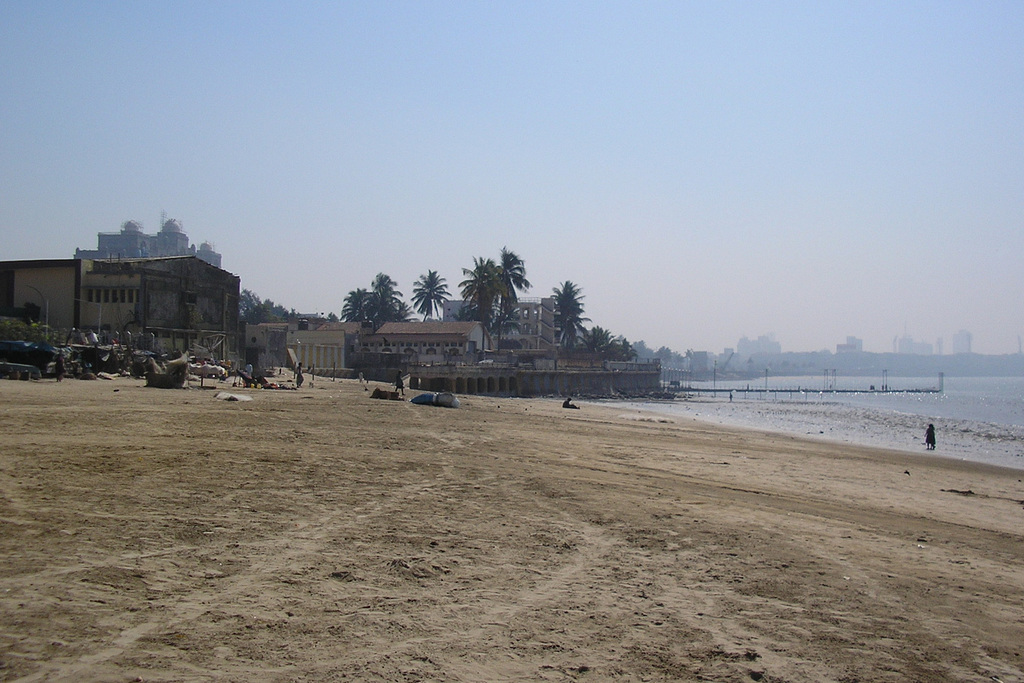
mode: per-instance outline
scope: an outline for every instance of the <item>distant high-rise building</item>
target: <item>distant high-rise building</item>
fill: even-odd
[[[918,342],[909,336],[905,336],[898,338],[897,353],[902,354],[929,355],[933,355],[933,345],[926,342]]]
[[[836,353],[840,353],[859,352],[863,351],[863,340],[860,339],[853,336],[848,336],[846,339],[846,343],[842,344],[837,344]]]
[[[781,344],[774,339],[774,335],[762,335],[756,340],[751,340],[746,337],[741,338],[737,344],[737,353],[742,356],[750,356],[758,354],[769,355],[776,355],[781,354]]]
[[[120,232],[114,233],[98,233],[98,247],[94,250],[75,249],[75,259],[88,259],[135,258],[179,256],[195,256],[216,267],[221,268],[221,254],[217,253],[210,242],[203,242],[198,249],[189,243],[189,239],[182,229],[181,223],[175,219],[166,219],[163,224],[160,231],[154,235],[145,234],[140,223],[130,220],[124,223]]]
[[[971,347],[972,345],[972,334],[965,330],[960,330],[952,337],[952,352],[955,354],[967,354],[972,353]]]

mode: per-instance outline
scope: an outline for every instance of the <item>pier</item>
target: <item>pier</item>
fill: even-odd
[[[683,394],[710,395],[716,397],[720,394],[737,395],[747,399],[752,395],[758,398],[765,398],[770,395],[777,397],[781,394],[792,398],[796,395],[805,397],[811,395],[892,394],[941,394],[944,390],[944,373],[939,373],[938,386],[922,388],[896,388],[884,383],[878,390],[873,384],[867,389],[837,389],[835,378],[826,381],[826,386],[820,388],[802,387],[768,387],[758,387],[750,385],[730,388],[681,386],[670,383],[663,386],[666,392],[678,395]]]

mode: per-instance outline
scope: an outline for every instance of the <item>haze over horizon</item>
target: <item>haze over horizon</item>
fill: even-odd
[[[211,241],[245,288],[300,312],[340,312],[344,296],[385,271],[410,301],[414,280],[436,269],[454,294],[475,256],[496,258],[504,245],[524,259],[534,298],[569,279],[581,287],[591,322],[649,346],[722,352],[742,338],[773,334],[785,351],[833,350],[850,335],[862,338],[865,351],[889,352],[897,335],[950,347],[953,333],[968,329],[978,354],[1016,353],[1024,325],[1024,2],[790,2],[252,3],[7,2],[0,4],[0,259],[71,258],[76,247],[95,249],[97,232],[115,232],[130,218],[156,233],[161,212],[179,220],[193,242]]]

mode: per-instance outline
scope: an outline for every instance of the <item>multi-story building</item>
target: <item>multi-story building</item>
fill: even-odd
[[[165,219],[158,234],[152,235],[145,234],[139,222],[129,220],[124,223],[120,232],[114,233],[97,233],[98,247],[94,250],[76,249],[75,259],[154,258],[176,256],[195,256],[219,268],[221,267],[221,254],[217,253],[211,243],[203,242],[198,248],[194,245],[190,245],[188,236],[183,230],[180,222],[175,219]]]
[[[32,304],[39,307],[42,322],[52,329],[67,333],[74,329],[95,332],[100,336],[126,340],[130,334],[135,346],[159,351],[186,350],[201,344],[223,358],[238,358],[241,327],[239,323],[240,278],[193,256],[99,260],[89,259],[37,260],[0,262],[0,309],[14,310]]]
[[[935,352],[933,345],[927,342],[918,342],[908,335],[905,335],[897,339],[894,343],[896,353],[907,355],[931,355]]]
[[[745,336],[741,338],[737,344],[736,351],[740,356],[746,357],[756,355],[779,355],[782,351],[781,344],[775,340],[773,335],[763,335],[754,340],[750,340]]]
[[[516,304],[515,319],[516,326],[503,330],[500,336],[494,340],[500,351],[538,351],[547,352],[555,350],[557,346],[555,323],[555,301],[552,296],[542,298],[519,298]],[[443,307],[443,321],[452,322],[459,319],[459,313],[465,302],[461,300],[446,301]]]
[[[836,354],[840,353],[863,352],[863,340],[853,336],[848,336],[845,343],[837,344],[836,349]]]
[[[970,354],[972,351],[972,335],[969,331],[961,330],[952,336],[952,352],[955,354]]]
[[[517,303],[517,319],[518,327],[502,334],[499,345],[501,350],[520,350],[553,351],[557,345],[555,335],[555,301],[552,296],[542,298],[520,298]]]

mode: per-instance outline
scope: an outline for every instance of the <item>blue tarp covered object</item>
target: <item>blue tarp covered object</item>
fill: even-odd
[[[44,372],[58,349],[45,342],[7,341],[0,341],[0,360],[5,360],[12,364],[34,365],[40,372]]]

